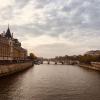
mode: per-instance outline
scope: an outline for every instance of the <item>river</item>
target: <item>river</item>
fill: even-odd
[[[6,77],[0,78],[0,100],[100,100],[100,73],[96,71],[92,70],[85,69],[77,66],[65,65],[50,65],[44,64],[42,65],[37,65],[23,72],[18,73],[14,75],[11,75]]]

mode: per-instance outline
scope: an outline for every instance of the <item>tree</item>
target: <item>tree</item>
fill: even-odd
[[[33,60],[37,58],[34,53],[30,53],[29,57],[32,61]]]
[[[86,55],[82,55],[84,56],[79,56],[79,59],[80,63],[91,64],[91,62],[99,62],[100,60],[100,56],[96,56]]]

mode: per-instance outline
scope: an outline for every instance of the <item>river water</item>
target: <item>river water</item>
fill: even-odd
[[[23,72],[17,73],[17,74],[6,77],[0,79],[0,100],[100,100],[100,73],[96,71],[85,69],[77,66],[63,65],[48,65],[44,64],[42,65],[38,65],[31,68]]]

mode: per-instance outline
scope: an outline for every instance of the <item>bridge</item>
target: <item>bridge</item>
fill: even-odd
[[[51,64],[55,64],[55,65],[59,64],[66,65],[66,64],[71,65],[78,64],[80,62],[76,60],[72,60],[66,59],[68,60],[63,60],[51,59],[46,59],[42,61],[44,62],[42,63]]]

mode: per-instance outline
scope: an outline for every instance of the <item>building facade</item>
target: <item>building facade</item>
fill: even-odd
[[[86,52],[85,55],[96,56],[100,56],[100,50],[93,50]]]
[[[21,44],[18,40],[18,39],[13,38],[13,33],[10,32],[10,30],[9,25],[7,31],[0,34],[0,62],[7,61],[11,61],[16,62],[21,61],[25,61],[27,57],[27,50],[21,47]]]

